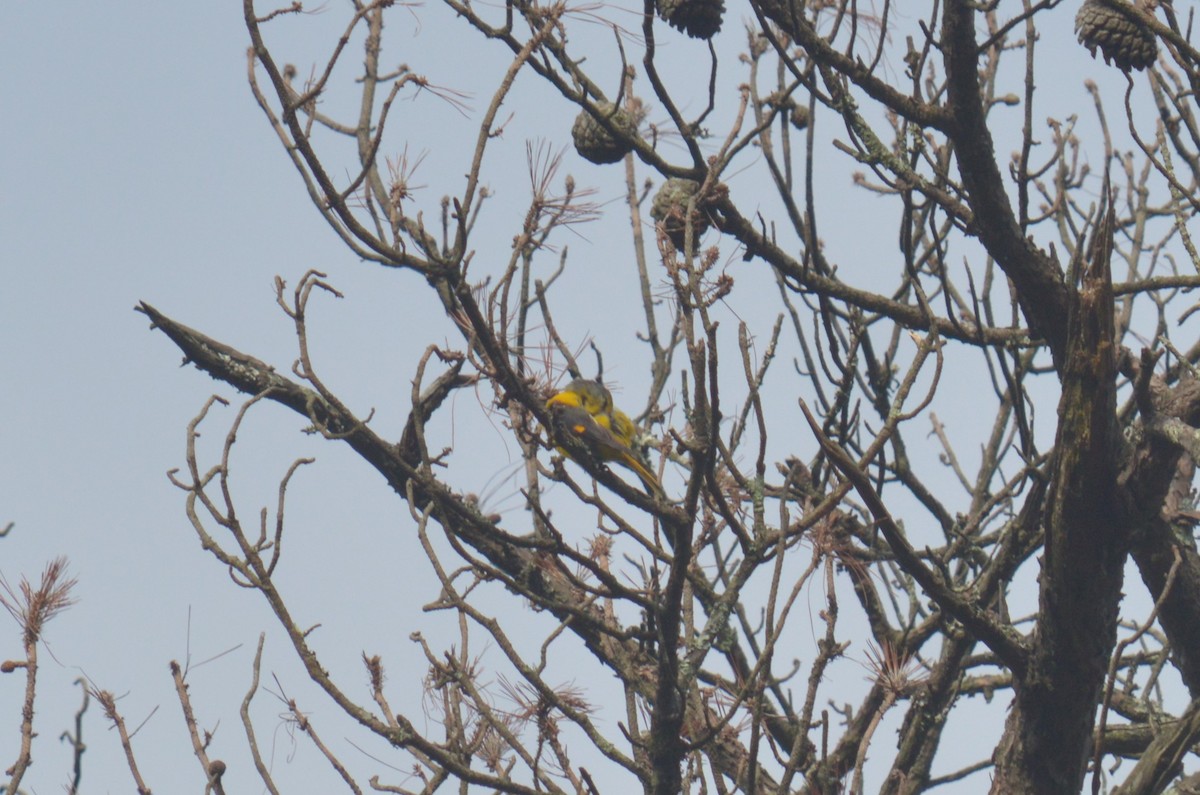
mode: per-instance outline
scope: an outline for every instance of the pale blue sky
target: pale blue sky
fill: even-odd
[[[170,486],[164,471],[183,464],[184,427],[212,390],[232,395],[192,368],[179,369],[180,355],[131,308],[142,298],[180,319],[287,368],[295,354],[290,327],[273,307],[272,278],[278,273],[293,283],[311,266],[336,271],[340,286],[357,286],[344,303],[357,312],[396,293],[396,276],[357,266],[312,210],[299,182],[246,88],[246,37],[237,5],[146,3],[5,4],[0,10],[0,62],[9,78],[1,85],[0,254],[6,285],[0,292],[0,369],[6,386],[0,398],[0,520],[17,523],[0,547],[0,569],[10,582],[36,576],[49,558],[66,554],[78,579],[78,604],[47,628],[52,657],[44,653],[34,766],[24,786],[31,791],[56,791],[69,772],[65,747],[56,741],[79,701],[70,684],[80,674],[125,697],[119,704],[132,725],[159,709],[135,740],[146,781],[155,791],[193,790],[202,779],[186,738],[166,666],[171,659],[200,661],[243,642],[242,649],[192,673],[193,693],[204,724],[221,723],[215,755],[227,758],[245,787],[246,758],[226,749],[239,747],[236,706],[245,691],[256,632],[274,627],[260,599],[237,588],[203,551],[184,521],[182,493]],[[321,544],[327,579],[295,590],[298,607],[336,598],[339,590],[327,587],[336,568],[394,583],[425,572],[405,573],[398,554],[364,554],[365,533],[386,550],[381,517],[396,517],[398,505],[361,466],[353,477],[323,493],[320,475],[303,486],[335,504],[310,506],[313,533],[337,521],[337,544]],[[294,456],[315,452],[298,419],[265,411],[248,428],[245,465],[261,486],[277,476]],[[86,791],[130,791],[131,782],[115,739],[94,703],[87,718]],[[5,768],[13,762],[21,678],[0,678],[0,747]],[[263,730],[286,782],[288,741],[279,732],[279,705],[264,695]],[[398,624],[387,642],[364,639],[349,646],[351,657],[366,647],[413,655],[406,624]],[[402,333],[400,321],[381,322],[373,339],[382,364]],[[19,633],[4,615],[2,656],[18,657]],[[287,661],[280,634],[272,633],[267,657]],[[323,444],[320,467],[347,456]],[[248,495],[251,514],[270,494],[265,487]],[[227,412],[209,435],[219,440],[231,415]],[[278,456],[254,440],[275,438]]]

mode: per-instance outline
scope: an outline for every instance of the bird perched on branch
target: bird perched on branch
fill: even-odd
[[[618,463],[634,472],[651,495],[663,495],[662,487],[653,473],[635,452],[634,443],[636,428],[631,419],[614,404],[611,393],[597,380],[577,378],[548,399],[546,405],[552,416],[557,434],[576,438],[601,461]],[[568,456],[574,458],[570,452],[560,447],[559,451]]]

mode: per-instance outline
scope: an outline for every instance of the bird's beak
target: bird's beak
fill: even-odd
[[[566,391],[557,393],[549,398],[545,403],[548,408],[555,405],[561,405],[565,406],[578,407],[580,403],[578,396],[572,393]]]

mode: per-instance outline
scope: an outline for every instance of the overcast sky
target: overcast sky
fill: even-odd
[[[70,774],[68,751],[56,738],[71,722],[81,694],[70,683],[81,675],[123,697],[119,705],[132,726],[152,715],[134,742],[148,785],[157,791],[196,791],[202,781],[173,695],[167,662],[197,663],[244,643],[235,652],[190,672],[200,722],[218,729],[214,755],[227,760],[241,787],[252,786],[237,717],[258,632],[275,628],[261,600],[233,585],[185,524],[182,493],[170,485],[164,472],[183,463],[185,426],[211,392],[236,397],[192,368],[180,369],[180,354],[132,308],[141,300],[286,369],[295,357],[291,328],[273,304],[272,280],[277,273],[293,284],[309,267],[327,269],[347,292],[346,314],[328,321],[342,327],[415,283],[358,265],[317,216],[246,86],[246,38],[237,3],[69,3],[52,9],[32,3],[5,3],[0,10],[0,62],[7,77],[1,84],[0,256],[6,283],[0,291],[0,359],[5,387],[0,394],[0,522],[16,522],[0,546],[0,569],[9,582],[38,575],[48,559],[65,554],[78,581],[78,604],[48,626],[36,727],[41,734],[25,789],[54,793]],[[337,600],[345,579],[379,580],[378,596],[397,605],[402,580],[414,581],[410,601],[436,595],[391,547],[402,507],[365,468],[330,483],[349,456],[323,444],[320,474],[298,488],[296,546],[304,548],[303,532],[336,533],[337,544],[311,538],[327,569],[298,571],[293,597],[306,621],[326,619],[312,604]],[[248,516],[272,500],[267,486],[294,457],[315,452],[298,419],[267,411],[249,422],[243,475]],[[93,703],[86,724],[85,790],[131,791],[117,740]],[[363,650],[377,650],[423,670],[398,611],[360,610],[363,637],[329,662],[340,667]],[[372,334],[347,332],[356,353],[343,356],[349,366],[370,358],[398,384],[409,378],[396,357],[404,318],[377,313]],[[22,676],[0,677],[0,754],[5,768],[14,761]],[[289,781],[291,740],[276,717],[281,704],[261,694],[263,742],[284,782]],[[17,625],[3,617],[0,657],[20,658]],[[267,660],[288,660],[281,633],[270,634]],[[222,437],[232,414],[225,412],[212,427],[211,440]],[[308,765],[292,783],[306,775],[330,775],[324,766]],[[284,676],[295,696],[305,694],[297,676]],[[321,22],[341,28],[345,19],[331,12]],[[408,307],[405,317],[418,320],[420,307]]]

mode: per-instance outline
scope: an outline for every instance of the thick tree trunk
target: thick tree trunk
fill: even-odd
[[[1111,209],[1097,228],[1080,287],[1070,303],[1057,437],[1046,516],[1046,537],[1040,582],[1040,609],[1026,669],[1014,680],[1015,698],[997,754],[993,793],[1072,793],[1080,790],[1091,748],[1095,715],[1115,635],[1127,544],[1117,486],[1120,434],[1116,414],[1117,355],[1115,347],[1110,268],[1113,217]]]

